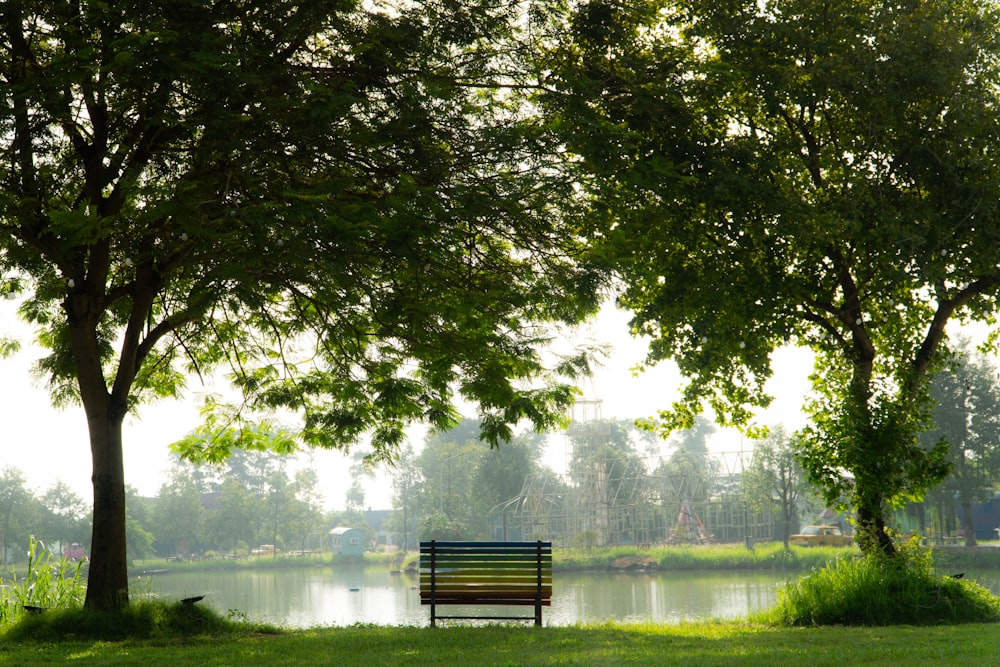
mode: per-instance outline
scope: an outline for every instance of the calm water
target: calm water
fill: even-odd
[[[296,627],[366,623],[393,625],[427,625],[428,609],[420,605],[416,575],[392,575],[383,567],[319,567],[297,570],[273,571],[219,571],[188,573],[167,573],[139,579],[139,589],[167,599],[206,594],[205,603],[224,613],[233,610],[258,619]],[[616,619],[667,622],[716,617],[735,618],[770,605],[788,575],[733,573],[687,573],[675,574],[556,573],[552,605],[543,612],[546,625],[560,625]],[[505,608],[504,613],[532,615],[530,608]]]
[[[383,567],[346,567],[340,566],[278,571],[225,571],[186,573],[167,573],[139,579],[139,589],[169,600],[206,594],[205,602],[225,614],[231,609],[252,618],[294,627],[364,623],[388,625],[427,625],[429,616],[427,608],[420,605],[416,575],[392,575]],[[543,611],[545,625],[560,625],[607,620],[649,620],[668,623],[711,618],[737,618],[771,605],[779,588],[796,575],[745,573],[683,573],[644,574],[556,573],[552,605]],[[981,583],[1000,595],[1000,571],[973,576]],[[531,608],[505,608],[498,612],[531,615]]]

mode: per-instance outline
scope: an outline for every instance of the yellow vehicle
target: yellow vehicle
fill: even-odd
[[[252,549],[251,555],[256,556],[273,556],[281,553],[281,549],[276,549],[274,545],[268,544],[263,544],[258,548]]]
[[[803,527],[801,533],[790,536],[789,541],[790,544],[801,546],[849,546],[852,542],[852,537],[843,534],[841,530],[838,526],[826,525],[810,525]]]

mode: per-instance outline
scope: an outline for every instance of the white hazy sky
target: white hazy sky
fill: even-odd
[[[42,383],[32,377],[29,370],[41,352],[31,345],[31,331],[16,319],[14,301],[0,301],[0,334],[14,334],[22,343],[22,351],[10,358],[0,360],[0,453],[0,467],[13,466],[23,471],[34,491],[41,493],[61,479],[89,502],[91,466],[86,424],[81,407],[55,410]],[[584,388],[585,398],[601,400],[601,415],[606,418],[634,418],[651,416],[674,401],[681,378],[673,366],[665,363],[636,377],[631,370],[645,355],[645,343],[628,336],[628,315],[609,304],[586,330],[580,332],[580,339],[593,339],[612,344],[615,350]],[[145,495],[155,495],[170,465],[168,444],[180,439],[199,425],[198,394],[214,389],[200,386],[194,378],[187,396],[183,400],[164,401],[142,407],[137,415],[129,415],[123,428],[126,481]],[[777,400],[756,422],[763,424],[783,423],[791,430],[804,424],[799,408],[808,389],[811,356],[805,350],[779,350],[774,359],[776,373],[768,388]],[[315,451],[311,456],[322,482],[328,508],[343,508],[350,461],[339,452]],[[366,485],[366,503],[376,509],[390,506],[391,492],[384,470]],[[732,452],[740,447],[739,434],[722,432],[713,439],[713,449]],[[414,430],[414,448],[420,449],[421,430]],[[563,454],[552,450],[546,460],[559,460]],[[553,438],[552,448],[562,447],[560,438]]]

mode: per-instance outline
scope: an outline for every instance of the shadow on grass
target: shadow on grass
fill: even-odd
[[[319,665],[472,665],[485,667],[508,665],[721,665],[760,666],[889,665],[912,664],[929,665],[988,664],[994,653],[992,636],[995,632],[990,626],[861,628],[769,628],[745,624],[702,624],[683,626],[610,624],[590,627],[478,627],[428,628],[360,626],[306,630],[265,636],[255,634],[216,638],[202,637],[184,641],[129,642],[124,646],[109,642],[34,645],[31,653],[10,654],[22,664],[50,664],[70,660],[77,665],[142,665],[146,667],[181,664],[314,666]]]
[[[109,641],[161,639],[210,635],[215,637],[244,635],[252,632],[273,634],[281,631],[272,626],[231,621],[208,607],[196,604],[152,602],[143,601],[130,604],[127,609],[116,612],[91,611],[80,608],[45,611],[41,613],[24,615],[4,631],[3,638],[10,641],[27,641],[42,642],[70,640],[90,640]]]

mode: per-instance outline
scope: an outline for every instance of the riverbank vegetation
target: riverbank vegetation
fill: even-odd
[[[786,549],[779,542],[766,542],[748,549],[743,545],[679,545],[646,547],[632,546],[562,549],[553,550],[553,567],[555,571],[670,571],[685,570],[780,571],[803,573],[820,568],[838,559],[859,556],[859,551],[853,547],[804,547],[792,546]],[[359,561],[351,559],[338,560],[326,552],[297,556],[280,555],[254,558],[181,560],[158,558],[139,559],[134,561],[131,570],[135,576],[182,570],[189,571],[223,569],[289,569],[305,567],[356,566],[359,562],[366,566],[382,566],[392,570],[416,567],[417,554],[369,552]],[[946,574],[953,574],[963,569],[1000,569],[1000,546],[994,543],[985,543],[976,548],[954,547],[931,549],[929,557],[935,569]]]
[[[858,558],[839,558],[788,584],[779,591],[776,605],[754,616],[755,620],[773,626],[822,626],[845,625],[877,626],[892,625],[929,625],[992,622],[1000,621],[1000,599],[978,583],[963,578],[961,574],[945,575],[935,571],[931,551],[921,548],[914,540],[900,544],[897,558],[890,558],[882,554],[871,554]]]
[[[784,548],[781,543],[770,542],[756,545],[751,550],[740,544],[714,545],[688,545],[658,546],[645,549],[634,547],[613,547],[588,550],[584,549],[556,550],[553,556],[553,566],[555,570],[768,570],[783,570],[798,572],[821,566],[841,555],[857,553],[853,548],[821,547],[802,548],[796,547]]]

